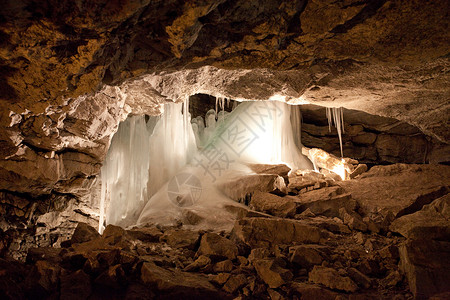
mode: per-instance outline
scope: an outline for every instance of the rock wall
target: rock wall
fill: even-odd
[[[344,109],[343,113],[344,117],[345,131],[342,136],[344,156],[359,160],[361,163],[376,164],[403,163],[450,163],[450,146],[424,134],[416,127],[392,118],[388,118],[370,114],[360,111]],[[301,105],[303,122],[302,127],[302,143],[307,147],[313,147],[320,148],[335,155],[340,157],[340,147],[337,132],[334,126],[329,130],[325,108],[313,105]]]

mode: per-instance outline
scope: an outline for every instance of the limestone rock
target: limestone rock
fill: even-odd
[[[246,284],[247,284],[247,279],[245,275],[241,274],[237,275],[231,275],[224,285],[223,288],[223,290],[229,293],[233,294]]]
[[[335,186],[331,187],[326,187],[301,194],[295,198],[295,202],[299,205],[298,210],[300,212],[308,209],[316,215],[323,215],[329,217],[335,217],[339,216],[339,212],[342,207],[348,210],[354,210],[356,207],[356,201],[352,199],[351,194],[345,192],[342,188]]]
[[[367,231],[368,227],[367,226],[363,221],[361,217],[356,212],[352,211],[347,211],[346,208],[341,208],[339,211],[341,219],[343,220],[344,224],[348,225],[350,229],[353,229],[361,231]]]
[[[81,270],[79,270],[69,274],[61,277],[61,298],[68,299],[87,299],[92,291],[90,280],[89,276]]]
[[[427,239],[423,240],[409,240],[400,246],[400,268],[405,275],[408,281],[410,290],[417,299],[425,299],[439,293],[449,292],[450,275],[448,271],[450,267],[450,257],[449,253],[450,245],[449,241],[437,241]]]
[[[323,299],[326,300],[333,300],[337,299],[338,293],[330,290],[318,284],[293,282],[291,285],[292,290],[296,292],[301,294],[302,298],[302,299],[309,300]]]
[[[352,198],[356,200],[360,208],[359,211],[365,215],[370,216],[379,216],[384,219],[390,212],[394,217],[399,217],[404,214],[410,214],[422,208],[422,206],[430,203],[434,200],[448,193],[450,173],[450,167],[443,165],[417,165],[395,164],[384,166],[375,166],[354,180],[343,181],[338,184],[352,194]]]
[[[277,288],[284,284],[292,279],[293,275],[290,271],[281,267],[277,260],[271,259],[257,259],[252,262],[254,266],[259,277],[271,288]]]
[[[219,184],[218,187],[222,192],[230,198],[236,201],[242,201],[247,194],[251,194],[255,192],[274,192],[283,194],[287,194],[286,186],[283,178],[278,175],[274,174],[250,174],[236,177],[235,177]]]
[[[313,243],[318,243],[323,235],[322,232],[319,228],[309,225],[304,222],[286,219],[270,218],[244,218],[236,221],[233,231],[235,237],[246,244],[251,247],[266,246],[273,244]]]
[[[354,268],[349,268],[347,271],[351,279],[355,282],[361,287],[367,289],[371,287],[371,279],[361,272]]]
[[[211,259],[208,257],[204,255],[200,255],[195,261],[188,265],[184,268],[184,271],[188,272],[197,271],[201,270],[205,268],[211,264]]]
[[[322,284],[329,288],[334,289],[340,290],[348,292],[355,292],[358,288],[356,284],[348,277],[341,276],[337,271],[331,268],[324,267],[320,266],[314,266],[313,270],[309,274],[309,281],[316,283]]]
[[[198,245],[199,238],[199,234],[195,232],[187,230],[177,229],[170,229],[165,232],[160,238],[160,242],[161,241],[165,242],[172,247],[179,248],[186,248],[191,250],[195,250]]]
[[[280,197],[276,195],[257,191],[258,192],[253,193],[249,206],[249,208],[258,211],[270,214],[275,216],[282,217],[292,217],[295,215],[297,207],[295,200],[289,197]]]
[[[215,257],[224,257],[232,260],[235,259],[238,253],[238,249],[235,244],[231,241],[217,234],[213,233],[207,233],[202,236],[199,248],[197,254],[200,255],[207,255]]]
[[[206,276],[184,272],[175,269],[173,270],[161,268],[152,263],[146,262],[142,265],[141,272],[141,279],[143,283],[154,286],[159,290],[173,295],[180,295],[184,293],[192,293],[199,296],[211,296],[215,294],[216,290],[212,284],[208,280]]]
[[[100,235],[96,229],[83,222],[79,222],[71,239],[71,243],[81,243],[89,241],[96,238],[100,237]]]
[[[251,170],[257,174],[272,174],[280,176],[284,178],[286,178],[291,170],[289,167],[283,164],[274,164],[276,165],[270,164],[248,164]]]
[[[296,263],[303,267],[310,267],[314,265],[321,265],[324,259],[322,256],[321,251],[322,247],[315,245],[300,245],[298,246],[294,246],[289,248],[289,253],[291,254],[290,259],[291,263]]]
[[[231,272],[233,269],[233,264],[231,260],[228,259],[217,263],[213,266],[213,271],[218,273],[223,272]]]
[[[410,239],[431,239],[446,240],[450,239],[450,193],[444,196],[435,200],[429,204],[424,206],[421,210],[414,213],[403,216],[395,220],[390,226],[391,231],[397,232]]]
[[[127,230],[127,234],[134,238],[135,238],[141,241],[148,242],[158,242],[163,234],[159,229],[153,226],[148,227],[138,228]]]

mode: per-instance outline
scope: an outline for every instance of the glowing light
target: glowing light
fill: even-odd
[[[319,171],[319,168],[323,168],[336,174],[339,175],[342,180],[346,180],[350,172],[350,168],[343,158],[338,158],[333,155],[328,153],[321,149],[315,148],[309,149],[303,146],[302,153],[306,155],[313,163],[315,171]]]

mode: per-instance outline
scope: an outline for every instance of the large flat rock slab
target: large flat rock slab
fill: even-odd
[[[420,210],[423,206],[432,202],[433,200],[445,195],[449,192],[450,180],[450,166],[440,165],[418,165],[395,164],[386,166],[376,166],[356,179],[337,183],[346,190],[351,193],[353,199],[355,199],[360,207],[360,212],[370,216],[379,214],[384,217],[391,213],[395,217],[399,217]]]

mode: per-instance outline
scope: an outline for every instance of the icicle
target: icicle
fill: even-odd
[[[340,108],[332,107],[331,108],[327,107],[326,110],[326,115],[328,120],[329,130],[331,133],[331,128],[333,121],[338,134],[340,145],[341,157],[343,157],[342,133],[345,133],[344,124],[343,109],[341,106]]]

